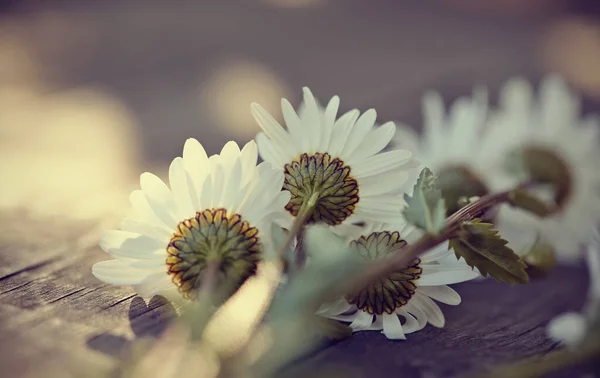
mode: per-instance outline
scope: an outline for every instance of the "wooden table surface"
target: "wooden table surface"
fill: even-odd
[[[3,180],[0,194],[7,199],[0,204],[0,370],[5,377],[67,376],[92,376],[92,372],[114,366],[119,355],[135,337],[158,334],[171,314],[168,304],[156,299],[147,304],[129,288],[105,285],[91,276],[91,265],[108,257],[96,244],[100,228],[115,227],[139,172],[149,169],[163,174],[170,160],[179,154],[186,137],[199,138],[211,154],[217,152],[225,141],[233,139],[243,144],[255,130],[246,114],[247,92],[275,107],[280,94],[297,102],[305,84],[323,100],[338,93],[344,109],[377,107],[380,120],[399,120],[420,127],[420,97],[427,89],[438,89],[447,100],[469,93],[474,84],[488,84],[492,98],[502,82],[516,74],[536,80],[547,70],[543,51],[548,30],[559,20],[577,13],[578,8],[544,6],[534,11],[469,11],[466,1],[378,1],[376,5],[360,0],[296,1],[297,6],[281,6],[278,1],[133,2],[94,1],[13,2],[0,17],[0,155]],[[582,267],[560,268],[547,279],[512,288],[489,280],[456,285],[464,300],[459,307],[442,307],[447,318],[445,329],[427,328],[403,342],[390,342],[378,333],[363,333],[320,351],[302,363],[296,373],[310,366],[344,365],[357,376],[447,377],[557,348],[545,335],[545,324],[556,314],[582,307],[588,276]],[[592,372],[594,367],[586,366],[556,376],[575,377]],[[85,106],[72,98],[82,91],[94,94]],[[585,110],[600,110],[598,101],[585,97]],[[22,90],[35,95],[27,101],[14,98]],[[69,109],[60,117],[50,111],[58,105]],[[83,120],[64,129],[65,119]],[[33,113],[24,124],[23,113]]]

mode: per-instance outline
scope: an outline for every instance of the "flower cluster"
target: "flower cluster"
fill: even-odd
[[[448,285],[471,280],[481,275],[512,283],[526,283],[525,264],[539,245],[549,245],[565,258],[576,258],[592,227],[600,220],[600,154],[596,148],[599,123],[592,119],[580,120],[577,100],[558,77],[545,79],[537,100],[528,82],[514,79],[503,88],[498,108],[489,108],[485,91],[479,90],[471,97],[457,100],[446,115],[440,95],[428,93],[424,99],[424,130],[420,136],[409,127],[391,122],[378,126],[376,110],[351,110],[338,116],[340,101],[336,95],[323,107],[306,87],[303,102],[297,110],[284,98],[281,104],[284,126],[258,104],[251,104],[251,111],[262,131],[242,148],[229,141],[217,155],[209,156],[196,139],[186,140],[182,156],[174,159],[169,169],[168,185],[150,172],[140,175],[140,189],[130,194],[134,215],[122,222],[120,229],[104,232],[99,245],[114,258],[94,265],[92,274],[107,283],[134,286],[141,296],[163,295],[175,302],[184,304],[195,299],[199,289],[215,272],[208,267],[217,266],[217,281],[231,283],[225,296],[231,296],[259,267],[267,251],[279,249],[272,236],[274,227],[290,231],[295,238],[296,254],[301,254],[303,229],[318,224],[343,238],[354,255],[372,265],[405,254],[406,264],[393,265],[382,274],[319,308],[317,315],[349,323],[354,331],[379,330],[389,339],[405,339],[407,334],[423,329],[428,324],[442,328],[446,320],[435,301],[457,306],[462,298]],[[313,262],[309,254],[305,263]]]
[[[448,200],[455,203],[448,206],[449,211],[455,209],[458,196],[480,196],[515,186],[515,177],[506,168],[506,156],[512,153],[523,151],[531,156],[551,155],[560,167],[557,173],[562,173],[558,180],[565,187],[559,201],[563,208],[545,217],[505,205],[499,209],[494,223],[516,252],[525,252],[540,240],[554,247],[562,259],[571,260],[581,258],[581,245],[587,241],[591,231],[600,221],[600,172],[597,168],[600,163],[600,152],[597,147],[600,121],[597,117],[580,118],[580,102],[559,76],[548,76],[542,81],[537,98],[530,83],[519,77],[511,80],[501,89],[498,108],[491,108],[488,104],[486,91],[482,88],[475,90],[473,96],[456,99],[446,115],[441,97],[435,93],[428,93],[423,100],[424,131],[420,139],[410,127],[400,126],[394,141],[394,146],[410,149],[421,162],[435,172]]]

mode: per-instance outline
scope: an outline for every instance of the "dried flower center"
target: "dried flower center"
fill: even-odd
[[[329,225],[336,225],[341,223],[354,212],[355,207],[359,200],[358,191],[358,182],[350,176],[350,167],[346,166],[340,159],[331,157],[328,153],[318,153],[311,155],[304,153],[298,159],[284,166],[285,178],[282,190],[288,190],[291,194],[291,198],[286,208],[292,215],[297,216],[302,206],[316,192],[318,196],[315,208],[307,222],[310,223],[323,222]]]
[[[234,284],[233,290],[237,290],[245,280],[256,272],[257,264],[261,257],[261,246],[258,236],[258,230],[252,227],[237,214],[227,216],[227,210],[221,208],[204,210],[196,213],[195,217],[180,222],[167,248],[168,255],[166,261],[169,274],[182,295],[188,299],[193,299],[206,271],[207,263],[215,260],[219,262],[220,278]]]
[[[386,313],[391,314],[397,309],[407,304],[417,289],[416,282],[420,277],[422,270],[419,265],[421,261],[416,257],[406,268],[399,270],[380,280],[346,296],[348,302],[355,305],[360,309],[369,313],[379,315]],[[367,260],[375,260],[384,258],[407,245],[398,232],[375,232],[366,237],[362,236],[351,244],[357,248],[360,255]]]
[[[490,193],[484,182],[474,173],[466,167],[458,166],[451,166],[437,171],[438,178],[436,184],[441,191],[447,206],[447,216],[451,215],[465,205],[461,202],[461,198],[480,197]]]

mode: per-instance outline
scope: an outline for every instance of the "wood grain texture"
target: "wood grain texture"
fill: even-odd
[[[493,93],[508,76],[523,75],[536,80],[541,74],[536,55],[537,40],[554,13],[512,18],[493,14],[473,15],[448,8],[433,0],[418,2],[378,1],[376,6],[357,0],[325,2],[323,6],[293,10],[247,1],[182,2],[141,1],[59,1],[47,2],[29,1],[13,2],[12,13],[2,14],[0,22],[9,22],[15,32],[31,44],[44,68],[43,79],[48,92],[88,86],[104,88],[127,106],[139,125],[138,136],[143,146],[142,167],[162,170],[179,153],[186,137],[198,137],[212,154],[227,140],[239,138],[206,117],[197,100],[198,90],[226,60],[255,61],[275,73],[292,93],[292,100],[297,103],[302,85],[308,85],[322,100],[339,93],[342,109],[376,107],[381,120],[396,119],[420,127],[420,96],[428,89],[437,88],[447,100],[470,92],[474,84],[487,83]],[[108,257],[96,245],[101,220],[84,221],[61,216],[41,216],[26,209],[0,210],[0,367],[9,377],[87,377],[113,367],[132,339],[157,335],[174,312],[167,302],[155,299],[146,304],[130,288],[105,285],[91,275],[92,264]],[[547,279],[524,286],[508,287],[489,280],[456,285],[464,300],[459,307],[443,307],[447,320],[445,329],[427,328],[403,342],[389,342],[379,333],[361,333],[316,353],[288,373],[292,376],[313,368],[345,368],[346,376],[382,376],[427,377],[450,376],[528,355],[547,352],[557,347],[545,335],[544,326],[553,316],[567,310],[578,310],[583,302],[587,281],[585,270],[577,267],[560,270]],[[591,366],[562,374],[567,377],[594,371]],[[588,109],[600,109],[597,103],[589,103]],[[57,164],[46,169],[62,169]]]

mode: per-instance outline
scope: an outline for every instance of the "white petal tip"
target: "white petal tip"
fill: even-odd
[[[399,336],[401,335],[394,336],[396,335],[388,335],[383,331],[380,332],[384,335],[385,335],[388,340],[405,340],[407,339],[405,335]]]
[[[377,117],[377,113],[376,109],[372,108],[370,109],[369,109],[363,113],[363,116],[370,116],[375,118]]]
[[[258,114],[264,111],[263,107],[259,104],[255,102],[252,102],[250,105],[251,113],[254,114]]]
[[[187,140],[186,138],[185,145],[190,144],[200,144],[200,142],[195,138],[188,138]]]
[[[153,176],[153,174],[149,172],[144,172],[140,174],[140,182],[145,180],[149,178],[151,176]]]
[[[427,91],[423,96],[423,101],[429,103],[443,103],[443,101],[442,97],[440,93],[435,91]]]

